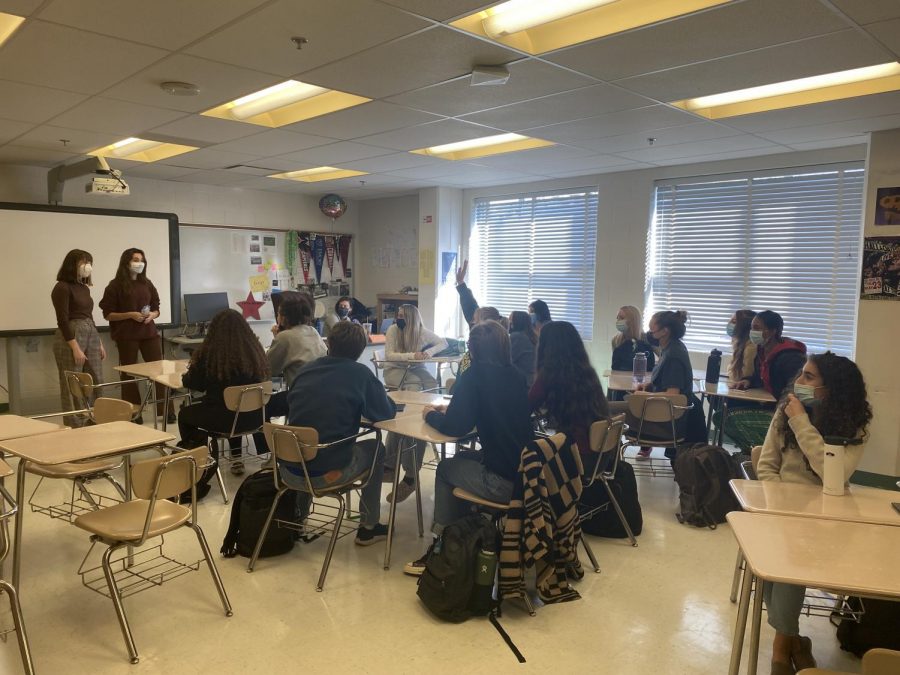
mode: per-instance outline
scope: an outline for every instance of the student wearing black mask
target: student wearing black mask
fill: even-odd
[[[329,335],[334,326],[341,322],[349,322],[357,324],[360,323],[351,317],[352,305],[351,298],[344,296],[339,298],[334,307],[334,312],[326,316],[325,321],[325,337]]]

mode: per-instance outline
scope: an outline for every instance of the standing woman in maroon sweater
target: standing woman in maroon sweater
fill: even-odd
[[[93,301],[90,294],[92,263],[92,254],[83,250],[75,249],[68,252],[57,275],[57,282],[51,293],[58,327],[54,335],[53,350],[59,373],[60,396],[63,410],[74,410],[65,375],[66,371],[89,373],[97,384],[102,381],[101,361],[107,357],[93,319]],[[64,423],[70,426],[83,426],[83,418],[66,417]]]
[[[120,366],[137,363],[139,353],[145,362],[162,360],[161,338],[154,322],[159,315],[160,300],[157,290],[147,276],[147,261],[143,250],[131,247],[122,253],[115,277],[107,286],[99,304],[104,316],[110,323],[111,335],[117,346]],[[141,405],[141,396],[135,383],[122,384],[122,398],[134,404]],[[156,399],[162,401],[165,393],[163,385],[157,385]],[[170,406],[168,422],[175,422],[174,408]],[[163,414],[162,403],[157,403],[157,414]],[[131,376],[123,375],[123,379],[132,379]]]

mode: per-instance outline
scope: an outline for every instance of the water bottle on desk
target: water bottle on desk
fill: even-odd
[[[840,437],[826,436],[824,440],[824,462],[823,493],[832,496],[842,496],[845,492],[845,485],[849,477],[845,475],[845,453],[848,445],[857,445],[861,443],[861,439],[849,439]]]
[[[721,368],[722,352],[716,349],[713,349],[708,357],[705,381],[709,384],[717,385],[719,380]]]
[[[647,372],[647,356],[645,352],[639,352],[634,355],[633,364],[633,381],[635,385],[643,384],[645,380]]]

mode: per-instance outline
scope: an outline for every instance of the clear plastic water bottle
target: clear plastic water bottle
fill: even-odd
[[[633,380],[636,385],[643,384],[645,380],[647,372],[647,356],[645,352],[639,352],[634,355],[633,364]]]

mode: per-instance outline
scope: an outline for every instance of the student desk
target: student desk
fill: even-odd
[[[699,392],[711,398],[715,397],[721,404],[721,417],[716,435],[713,441],[716,445],[723,445],[725,422],[727,417],[729,400],[741,400],[764,404],[773,404],[777,401],[774,396],[764,389],[751,389],[741,390],[730,387],[728,383],[720,382],[714,385],[702,381],[699,386]],[[712,413],[710,416],[710,422],[709,426],[711,426]],[[713,407],[711,404],[711,413]]]
[[[397,404],[423,406],[428,405],[433,406],[448,405],[452,397],[448,395],[433,394],[425,392],[396,390],[388,392],[388,396]]]
[[[746,561],[740,603],[734,633],[729,675],[738,675],[748,613],[752,581],[757,578],[759,591],[754,594],[748,673],[756,675],[763,594],[760,583],[767,581],[821,588],[835,593],[890,600],[900,599],[900,567],[897,563],[897,553],[900,549],[900,527],[826,520],[810,517],[779,516],[739,512],[730,512],[727,519]]]
[[[396,388],[402,389],[406,378],[410,369],[416,365],[431,364],[429,363],[437,364],[437,378],[438,387],[442,387],[441,370],[441,366],[447,364],[452,369],[453,364],[459,364],[462,359],[462,355],[453,355],[455,356],[436,357],[430,357],[423,359],[408,360],[372,359],[377,363],[378,367],[384,368],[385,365],[404,369],[404,374]]]
[[[163,423],[162,430],[167,430],[167,412],[172,390],[183,388],[182,376],[187,371],[189,360],[163,360],[116,366],[115,370],[130,375],[147,379],[165,387]],[[149,391],[143,402],[142,409],[151,399]],[[156,416],[154,410],[154,428],[156,425]],[[155,395],[152,399],[155,405],[156,401]]]
[[[17,473],[17,485],[16,500],[21,506],[25,493],[26,462],[51,465],[90,460],[125,454],[163,445],[176,439],[170,434],[129,422],[113,422],[107,424],[68,429],[23,438],[0,441],[0,450],[20,458]],[[25,508],[20,508],[16,516],[14,540],[13,571],[13,586],[19,587],[23,522]],[[130,496],[130,472],[126,470],[126,494]]]
[[[842,496],[825,495],[820,486],[801,483],[732,479],[730,486],[744,512],[822,519],[900,527],[900,514],[892,506],[892,502],[900,502],[900,492],[854,485]]]
[[[0,441],[13,439],[59,431],[65,428],[61,425],[11,414],[0,415]]]

